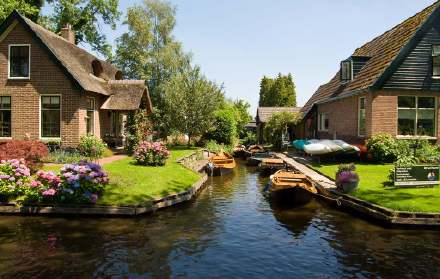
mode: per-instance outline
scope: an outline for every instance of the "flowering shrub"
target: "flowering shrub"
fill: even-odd
[[[166,160],[170,155],[170,153],[166,147],[166,146],[159,142],[155,142],[141,141],[137,146],[134,153],[134,157],[138,164],[142,165],[155,166],[163,166]]]
[[[13,140],[0,145],[0,159],[5,160],[20,159],[24,159],[26,164],[31,170],[35,170],[41,167],[41,163],[44,157],[48,156],[48,149],[44,143],[38,141],[22,140]]]
[[[3,198],[1,199],[6,200],[10,198],[18,196],[24,193],[25,188],[30,181],[30,170],[26,166],[23,160],[18,160],[15,159],[11,160],[4,160],[0,161],[0,194]]]
[[[0,166],[0,195],[4,201],[14,198],[18,201],[23,201],[26,203],[96,203],[105,186],[109,181],[107,174],[102,170],[101,166],[92,163],[82,162],[78,164],[69,164],[64,166],[61,170],[61,174],[57,176],[54,172],[38,171],[32,181],[30,174],[30,170],[25,166],[24,161],[14,160],[9,161],[1,161]]]

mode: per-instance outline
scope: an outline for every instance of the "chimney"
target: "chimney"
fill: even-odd
[[[75,32],[70,24],[66,24],[64,28],[61,29],[61,37],[62,37],[68,41],[73,44],[75,44]]]

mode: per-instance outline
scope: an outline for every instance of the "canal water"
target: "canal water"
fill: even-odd
[[[268,178],[260,177],[256,171],[241,164],[232,175],[209,179],[208,184],[196,200],[174,208],[157,212],[153,215],[134,219],[102,219],[82,218],[0,217],[0,278],[231,278],[440,278],[440,232],[421,230],[389,230],[330,208],[315,201],[302,208],[288,208],[270,203],[261,192]]]

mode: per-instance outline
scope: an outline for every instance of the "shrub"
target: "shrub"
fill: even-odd
[[[138,143],[142,141],[146,141],[152,138],[153,132],[153,123],[152,118],[157,117],[157,111],[150,116],[145,110],[141,110],[140,112],[128,114],[127,121],[125,128],[126,144],[125,148],[127,153],[132,154]]]
[[[2,160],[0,163],[0,194],[2,200],[4,201],[14,197],[16,197],[24,193],[24,188],[29,185],[30,179],[30,170],[25,164],[24,160],[11,159],[13,160]]]
[[[108,184],[109,180],[107,175],[98,164],[83,162],[76,164],[67,164],[62,167],[59,175],[49,172],[41,171],[37,172],[36,179],[30,183],[25,195],[24,202],[29,203],[96,203],[106,184]]]
[[[381,162],[394,162],[397,158],[398,153],[399,155],[399,145],[396,139],[389,134],[377,134],[367,141],[367,147],[374,160]],[[405,143],[401,143],[402,145]]]
[[[248,131],[247,131],[244,138],[242,140],[242,144],[246,146],[250,146],[251,145],[256,144],[257,140],[256,137],[256,133]]]
[[[210,140],[214,140],[219,143],[222,143],[228,145],[233,144],[237,136],[236,122],[234,117],[234,113],[232,110],[225,109],[219,110],[215,112],[215,119],[213,129],[207,134],[206,138]]]
[[[150,166],[161,166],[165,165],[166,160],[170,155],[170,153],[166,147],[166,146],[159,142],[155,142],[141,141],[137,146],[134,153],[134,157],[137,163],[141,165]]]
[[[104,153],[107,148],[107,145],[100,139],[93,135],[89,135],[91,136],[83,136],[80,138],[80,142],[78,146],[78,151],[79,149],[80,154],[90,159],[91,160],[95,160],[103,157]]]
[[[300,121],[301,116],[299,113],[279,112],[278,113],[274,113],[268,121],[264,129],[264,137],[266,141],[272,144],[275,149],[282,149],[282,136],[290,126],[291,127],[296,124]]]
[[[42,162],[43,158],[47,156],[48,152],[48,149],[44,143],[38,141],[22,140],[12,140],[0,146],[0,160],[24,159],[26,165],[33,171],[34,171],[41,167]]]
[[[213,153],[228,152],[226,153],[232,154],[233,152],[233,147],[230,145],[219,144],[215,141],[212,140],[207,142],[206,143],[204,148],[209,151]]]

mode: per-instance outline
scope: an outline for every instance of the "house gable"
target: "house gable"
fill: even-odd
[[[437,8],[415,34],[412,38],[401,50],[399,54],[372,87],[374,89],[391,89],[414,90],[440,90],[440,80],[432,77],[432,45],[440,45],[440,9]]]

